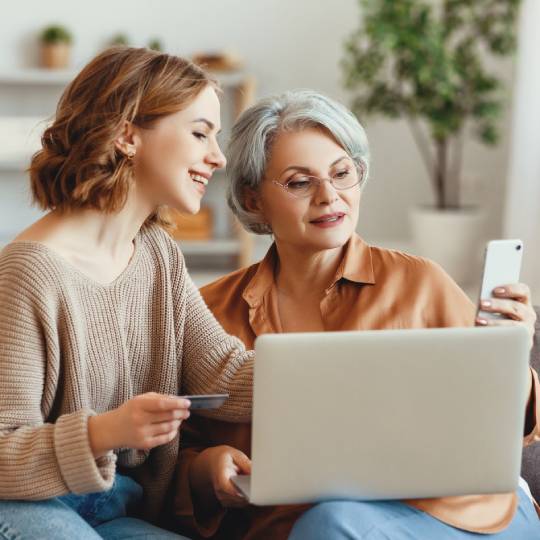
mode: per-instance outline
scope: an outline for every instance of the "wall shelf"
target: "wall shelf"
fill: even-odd
[[[177,243],[184,255],[236,255],[240,248],[240,244],[239,240],[233,239],[213,239],[205,241],[181,240],[176,240]]]
[[[54,85],[65,86],[76,76],[77,72],[72,70],[60,70],[33,68],[14,68],[7,70],[8,69],[0,70],[0,84],[11,85]]]
[[[17,172],[24,173],[29,165],[30,163],[30,156],[27,160],[23,161],[18,159],[8,160],[0,160],[0,172]]]
[[[22,68],[0,69],[0,84],[18,86],[38,86],[42,85],[53,86],[64,86],[73,80],[78,73],[78,70],[64,69],[23,68]],[[217,79],[222,87],[229,88],[235,88],[239,85],[244,84],[247,75],[241,71],[221,72],[210,72],[213,77]]]

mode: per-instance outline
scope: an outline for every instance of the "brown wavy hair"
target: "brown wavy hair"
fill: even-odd
[[[115,47],[106,50],[87,64],[65,90],[59,102],[52,125],[45,130],[41,138],[42,149],[33,154],[29,170],[33,202],[43,210],[89,208],[110,212],[118,211],[124,206],[133,177],[132,161],[115,147],[114,141],[121,134],[126,121],[146,129],[159,119],[182,110],[208,85],[218,88],[217,83],[202,68],[183,58],[141,48]],[[167,212],[161,207],[146,221],[168,225]]]

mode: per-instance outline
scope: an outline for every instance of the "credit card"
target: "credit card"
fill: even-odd
[[[208,395],[185,395],[180,397],[190,400],[191,404],[190,410],[207,409],[215,409],[221,407],[226,400],[229,396],[229,394],[212,394]]]

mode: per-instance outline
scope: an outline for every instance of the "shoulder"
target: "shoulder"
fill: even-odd
[[[173,237],[162,227],[156,224],[142,226],[138,236],[141,249],[147,258],[151,260],[154,266],[167,268],[172,273],[178,271],[182,274],[186,271],[184,258],[179,245]]]
[[[260,262],[228,274],[205,286],[200,289],[201,294],[206,303],[212,311],[217,312],[228,306],[237,305],[242,300],[242,296],[245,289],[258,269]]]
[[[7,276],[16,277],[23,281],[32,278],[32,280],[44,279],[52,272],[58,271],[56,266],[54,257],[52,257],[48,248],[38,242],[22,241],[16,241],[5,246],[0,252],[0,275],[3,279]]]
[[[432,283],[437,282],[441,284],[455,285],[452,279],[443,269],[440,265],[429,259],[413,255],[399,250],[387,249],[375,246],[370,246],[374,270],[376,274],[389,274],[407,279],[418,279],[427,280]]]
[[[51,298],[60,294],[63,278],[61,269],[47,248],[37,242],[17,241],[9,244],[0,251],[0,294],[2,298],[1,302],[8,303],[9,299],[21,304],[29,303],[42,305],[50,303]]]
[[[402,305],[414,310],[420,310],[428,326],[468,326],[474,323],[475,305],[459,286],[438,263],[428,259],[408,254],[400,251],[378,248],[372,248],[372,258],[377,285],[388,290],[394,290]]]
[[[165,252],[173,252],[177,253],[179,250],[178,245],[169,233],[162,227],[156,224],[149,224],[142,227],[139,232],[139,237],[142,244],[146,246],[151,246]]]

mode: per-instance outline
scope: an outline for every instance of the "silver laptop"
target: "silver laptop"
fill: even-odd
[[[252,503],[260,505],[286,504],[345,498],[362,500],[418,498],[515,491],[519,479],[528,371],[529,339],[524,327],[368,331],[282,334],[260,336],[256,342],[252,447],[252,475],[235,477],[235,483]]]

